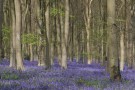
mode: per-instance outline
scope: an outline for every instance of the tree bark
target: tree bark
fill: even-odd
[[[2,47],[3,49],[2,44],[2,29],[3,17],[3,0],[0,0],[0,61],[2,58]]]
[[[65,23],[64,27],[65,25],[64,30],[62,41],[62,68],[67,69],[67,45],[68,39],[69,25],[69,0],[65,0]]]
[[[15,8],[16,22],[16,27],[15,28],[16,32],[16,36],[15,34],[16,38],[16,54],[17,66],[17,70],[24,70],[23,62],[22,58],[21,45],[21,32],[20,34],[21,30],[21,5],[20,0],[15,0]]]
[[[85,24],[87,36],[87,54],[88,64],[91,64],[92,60],[91,61],[90,47],[90,29],[92,28],[90,28],[91,14],[91,4],[93,0],[85,0],[85,17],[84,15],[85,20]]]
[[[49,0],[46,0],[46,10],[45,14],[46,24],[46,33],[45,31],[46,35],[46,58],[45,63],[46,61],[46,67],[49,68],[50,68],[51,64],[51,60],[50,56],[51,52],[51,46],[50,48],[51,44],[50,41],[51,43],[50,34],[50,16],[49,12],[50,14],[50,9]]]
[[[9,49],[11,49],[10,56],[10,67],[16,68],[16,52],[15,54],[16,50],[15,52],[16,45],[15,47],[16,39],[15,41],[16,35],[15,34],[16,32],[15,27],[16,23],[15,18],[15,13],[14,0],[11,0],[14,2],[11,2],[11,8],[12,22],[12,28],[11,39],[11,43],[10,44],[11,48]]]
[[[108,46],[109,51],[108,49],[109,53],[109,64],[110,68],[109,66],[110,70],[110,78],[111,80],[115,80],[116,79],[121,80],[121,75],[117,74],[119,73],[116,73],[120,71],[117,69],[120,69],[115,67],[117,67],[116,63],[118,63],[116,61],[120,62],[117,60],[119,60],[118,57],[119,53],[118,55],[118,43],[117,38],[118,40],[117,36],[118,38],[117,34],[118,32],[116,28],[115,19],[115,0],[107,0],[107,11],[108,15],[107,19],[108,29],[109,30],[108,34],[109,32],[108,41],[109,39],[108,44],[109,48]]]

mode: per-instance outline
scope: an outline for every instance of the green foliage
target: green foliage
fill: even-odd
[[[10,39],[10,35],[12,31],[11,30],[9,27],[5,26],[3,26],[2,31],[3,38],[3,42],[8,43]]]
[[[80,78],[76,81],[77,85],[82,85],[84,82],[85,81],[81,78]]]
[[[55,16],[59,14],[62,16],[66,15],[65,14],[63,10],[61,9],[55,8],[51,8],[50,13],[52,16]]]
[[[1,76],[1,79],[6,80],[15,80],[19,79],[19,76],[13,73],[4,72]]]
[[[77,86],[78,85],[83,85],[89,87],[94,87],[98,89],[100,88],[100,90],[104,90],[104,88],[109,87],[113,84],[108,82],[110,82],[109,78],[107,78],[100,80],[91,79],[89,80],[83,79],[82,77],[80,78],[76,81]],[[128,84],[132,83],[132,82],[128,80],[124,80],[123,83],[123,84],[127,84],[128,82]]]
[[[55,8],[51,8],[50,13],[52,16],[56,16],[59,12],[59,9]]]
[[[91,79],[87,80],[82,78],[82,77],[80,78],[76,81],[77,86],[78,85],[84,85],[88,87],[94,87],[98,89],[100,88],[100,90],[105,90],[103,89],[109,86],[110,86],[112,85],[108,83],[111,81],[107,78],[101,80]]]
[[[127,84],[129,84],[133,82],[130,80],[124,80],[123,78],[123,82]]]
[[[85,81],[85,85],[88,86],[97,86],[98,84],[98,80],[93,80],[95,81]]]
[[[27,44],[35,45],[39,43],[39,35],[33,34],[26,34],[22,35],[22,43]]]
[[[99,82],[98,80],[86,80],[82,78],[79,78],[77,81],[78,86],[79,85],[83,85],[82,84],[86,86],[96,86],[100,83]]]

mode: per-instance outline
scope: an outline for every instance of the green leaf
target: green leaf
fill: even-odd
[[[51,8],[50,13],[52,16],[56,16],[59,12],[60,11],[56,8]]]
[[[22,43],[27,44],[35,45],[39,43],[40,39],[39,41],[40,36],[36,34],[26,34],[22,35]]]

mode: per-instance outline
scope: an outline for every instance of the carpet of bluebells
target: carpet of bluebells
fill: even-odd
[[[106,73],[104,67],[98,64],[94,63],[92,63],[91,65],[79,63],[75,62],[77,61],[70,62],[72,61],[68,61],[68,69],[64,70],[59,66],[57,61],[55,59],[54,64],[51,69],[47,70],[46,71],[45,67],[41,67],[37,66],[37,62],[35,61],[29,62],[31,61],[25,60],[24,59],[25,71],[18,71],[14,69],[8,67],[9,65],[9,61],[7,60],[2,60],[0,63],[0,90],[135,90],[135,71],[130,69],[125,68],[125,69],[122,73],[122,82],[114,82],[109,80],[109,74]]]

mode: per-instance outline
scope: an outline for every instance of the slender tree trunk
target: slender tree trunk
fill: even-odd
[[[3,0],[0,0],[0,61],[2,58],[2,47],[3,49],[2,44],[2,29],[3,17]]]
[[[61,39],[60,37],[60,42],[61,46],[60,44],[61,48],[61,54],[60,52],[61,56],[61,60],[60,58],[61,61],[60,62],[62,67],[62,54],[63,50],[62,52],[63,47],[62,49],[63,40],[64,28],[64,22],[63,17],[64,16],[60,15],[60,35]]]
[[[124,59],[125,61],[124,55],[125,57],[125,52],[124,48],[125,50],[124,43],[124,32],[121,32],[120,41],[120,53],[121,51],[120,56],[120,70],[123,71],[124,67],[124,61],[125,63]]]
[[[36,15],[35,11],[36,11],[34,7],[35,7],[36,1],[37,0],[31,0],[30,9],[30,19],[31,17],[30,21],[31,19],[30,23],[30,27],[31,31],[30,31],[33,35],[34,33],[36,28],[35,21],[35,15]],[[33,54],[34,50],[33,52],[34,48],[33,50],[33,45],[30,45],[30,61],[33,61],[34,59],[34,52]]]
[[[50,56],[51,52],[51,48],[50,45],[51,47],[50,41],[51,43],[50,39],[51,41],[50,36],[50,16],[49,12],[50,14],[50,9],[49,0],[46,0],[46,10],[45,14],[46,24],[46,33],[45,31],[46,35],[46,58],[45,63],[46,61],[46,67],[49,68],[50,68],[51,64],[51,60]]]
[[[57,36],[57,54],[58,58],[57,56],[59,64],[60,66],[61,64],[61,39],[60,41],[61,37],[60,28],[60,23],[59,16],[57,16],[56,19],[56,24]]]
[[[36,3],[38,7],[37,8],[37,17],[36,15],[37,24],[39,28],[38,30],[37,28],[37,31],[40,36],[38,46],[38,66],[45,66],[46,65],[45,62],[45,31],[44,33],[45,29],[44,31],[45,27],[44,28],[45,24],[44,21],[45,23],[45,16],[44,18],[45,11],[44,6],[45,8],[44,3],[44,1],[42,0],[43,1],[39,1],[38,4]],[[42,17],[41,19],[39,18]]]
[[[15,7],[16,21],[16,27],[15,28],[16,32],[16,36],[15,34],[16,38],[16,54],[17,66],[17,70],[24,70],[23,62],[22,58],[21,45],[21,32],[20,34],[21,30],[21,5],[20,0],[15,0]]]
[[[67,67],[67,49],[66,51],[67,47],[68,36],[69,28],[69,0],[65,0],[65,25],[64,29],[65,29],[63,34],[62,43],[62,68],[66,69]]]
[[[123,23],[125,24],[121,26],[120,35],[120,71],[123,71],[124,70],[125,58],[125,50],[124,37],[125,29],[126,28],[125,25],[126,27],[126,23]],[[121,0],[122,2],[122,6],[121,4],[120,12],[121,10],[123,14],[122,15],[123,20],[124,19],[126,14],[125,9],[127,8],[123,6],[125,5],[126,7],[126,1],[125,0]],[[123,26],[124,28],[122,28]],[[123,9],[122,10],[122,8],[123,8]],[[122,24],[122,23],[121,22],[121,24]]]
[[[14,2],[11,2],[11,8],[12,22],[12,27],[11,40],[10,47],[11,45],[10,59],[10,67],[16,68],[16,50],[15,52],[16,45],[15,47],[16,39],[15,41],[16,35],[15,36],[16,30],[15,29],[16,25],[15,27],[16,23],[15,20],[16,22],[15,17],[15,13],[14,0],[11,0]]]
[[[92,59],[91,61],[90,47],[90,27],[91,13],[91,4],[93,0],[85,0],[85,23],[87,36],[87,54],[88,64],[91,64]]]
[[[55,42],[52,42],[50,46],[50,58],[51,62],[50,60],[51,65],[53,65],[54,55],[54,47],[53,43]]]

